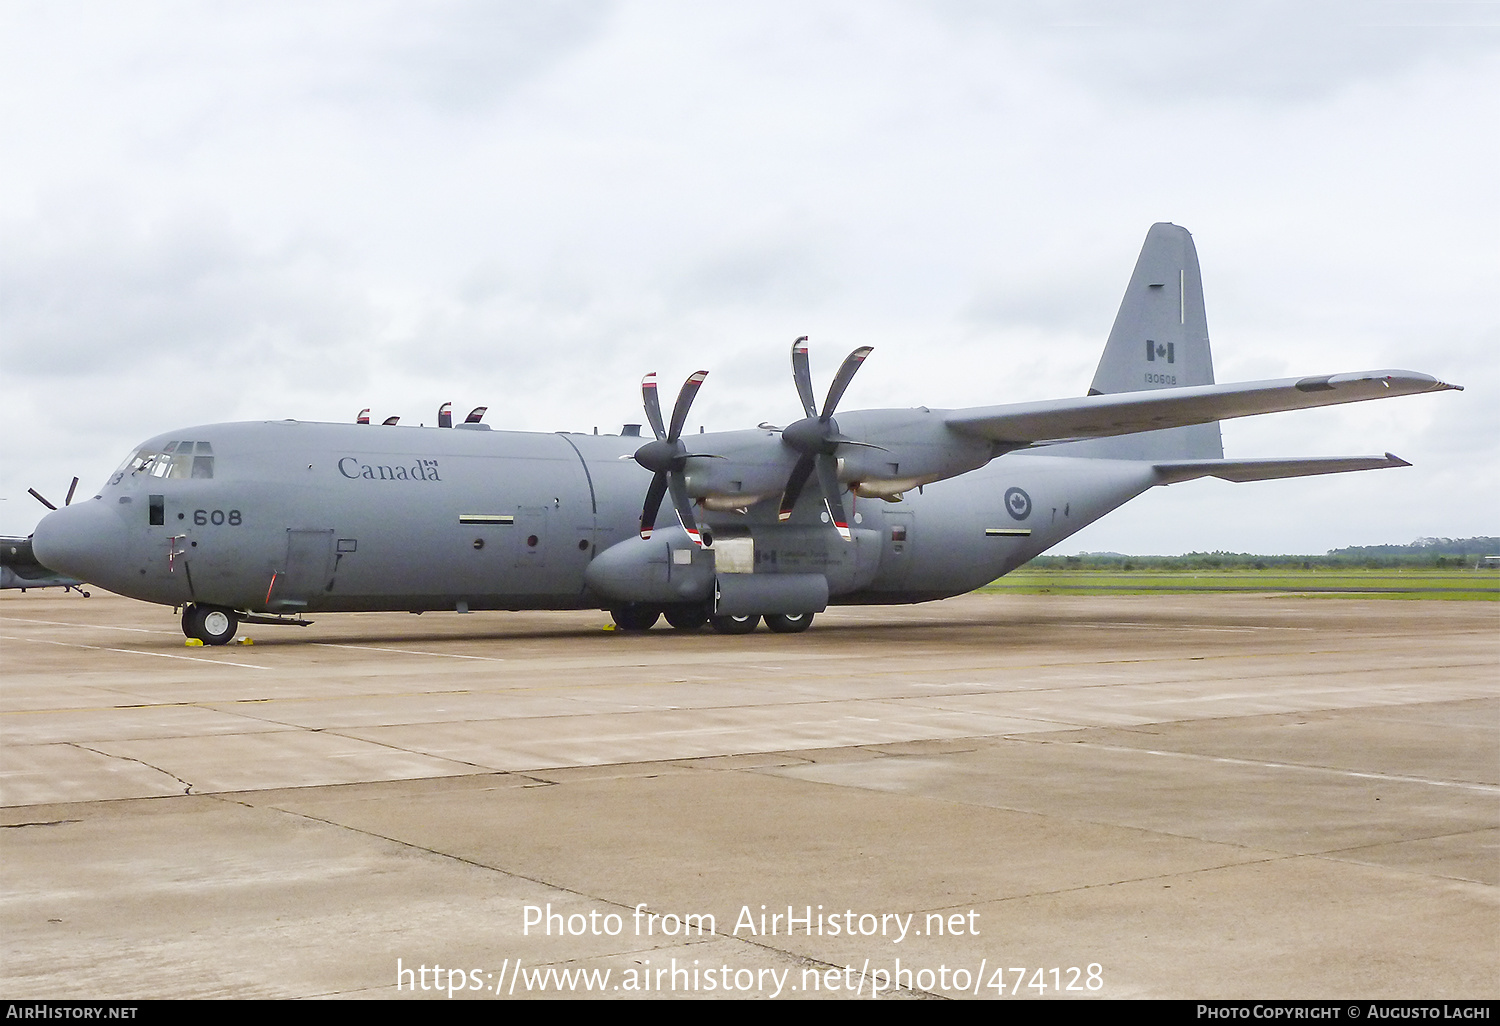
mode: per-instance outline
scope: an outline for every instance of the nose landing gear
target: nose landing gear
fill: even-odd
[[[216,607],[191,604],[184,609],[182,616],[182,631],[188,638],[200,640],[206,645],[224,645],[232,640],[239,622],[237,614],[232,610]]]

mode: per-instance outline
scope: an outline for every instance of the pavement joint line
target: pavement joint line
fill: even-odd
[[[1202,755],[1197,753],[1179,752],[1123,746],[1106,745],[1087,741],[1079,741],[1070,743],[1094,749],[1208,761],[1227,764],[1276,769],[1287,769],[1330,774],[1362,779],[1369,779],[1480,791],[1487,793],[1500,794],[1500,786],[1470,782],[1438,780],[1414,776],[1347,770],[1331,767]]]
[[[1018,670],[1059,669],[1080,666],[1134,665],[1138,664],[1200,662],[1212,660],[1286,658],[1287,652],[1267,652],[1263,653],[1231,653],[1194,655],[1152,656],[1121,659],[975,666],[967,669],[988,669],[998,672],[1013,672]],[[139,650],[116,649],[58,641],[0,636],[0,638],[107,651],[126,652],[208,662],[218,665],[235,665],[261,669],[271,669],[267,667],[162,653],[143,652]],[[395,652],[413,655],[501,662],[513,661],[495,657],[473,656],[452,653],[424,652],[325,642],[311,642],[316,646]],[[1344,656],[1349,654],[1347,650],[1328,649],[1294,653],[1299,656]],[[1321,674],[1368,672],[1368,667],[1340,667],[1332,670],[1312,671]],[[911,673],[910,668],[871,671],[871,676],[886,676]],[[1472,663],[1446,663],[1424,668],[1430,669],[1447,669],[1471,666]],[[555,690],[551,686],[511,690]],[[1114,686],[1115,682],[1084,686],[1089,687]],[[646,669],[655,664],[635,664],[637,668]],[[628,686],[657,683],[647,681]]]
[[[451,653],[429,652],[380,647],[328,642],[312,642],[315,646],[383,652],[420,656],[454,658],[482,661],[505,662],[510,661],[499,657],[477,656]]]
[[[127,627],[105,624],[83,624],[68,622],[43,620],[6,616],[0,616],[0,621],[6,620],[15,622],[47,625],[66,626],[84,629],[103,629],[127,631],[134,632],[172,635],[179,632],[152,629]]]
[[[270,670],[274,667],[198,657],[138,650],[89,645],[75,642],[63,642],[46,639],[24,638],[5,635],[0,635],[0,640],[10,640],[102,651],[200,662],[218,666],[231,666],[264,670]]]
[[[291,725],[304,732],[319,733],[377,747],[407,755],[430,759],[437,759],[457,765],[472,767],[481,773],[488,772],[504,772],[495,768],[460,758],[402,747],[381,741],[340,732],[350,728],[313,728]],[[396,777],[395,780],[412,779],[407,777]]]
[[[622,912],[634,913],[635,909],[611,898],[592,894],[537,877],[530,876],[447,852],[441,851],[371,830],[342,823],[303,811],[288,809],[273,803],[259,805],[221,795],[213,795],[216,799],[254,809],[268,808],[283,814],[316,822],[335,828],[376,838],[439,858],[489,872],[498,873],[509,878],[525,881],[586,900],[616,907]],[[760,941],[727,934],[716,929],[707,936],[773,952],[792,959],[797,962],[834,968],[844,968],[817,958],[785,950]],[[909,992],[937,998],[942,996],[919,990]],[[657,948],[642,948],[641,952],[657,951]],[[618,953],[621,957],[632,953],[627,951]]]
[[[1496,885],[1471,877],[1457,876],[1441,872],[1416,869],[1412,867],[1360,858],[1357,853],[1368,850],[1451,837],[1460,837],[1494,829],[1492,826],[1471,830],[1416,837],[1406,837],[1373,844],[1313,853],[1309,857],[1336,863],[1350,864],[1392,873],[1404,874],[1420,880],[1439,879],[1479,888],[1489,894],[1496,893]]]
[[[182,794],[186,796],[193,795],[193,784],[162,768],[135,757],[114,754],[105,752],[92,748],[85,744],[76,742],[65,742],[68,746],[92,753],[111,760],[119,760],[138,764],[175,780],[184,787]]]
[[[382,840],[445,860],[532,883],[581,898],[612,905],[624,911],[633,911],[635,907],[625,905],[611,898],[595,895],[538,877],[527,875],[460,855],[435,849],[370,829],[336,821],[306,811],[287,808],[273,801],[258,803],[224,793],[206,796],[217,800],[258,810],[268,809],[281,814],[323,824],[334,828]],[[491,770],[482,775],[526,776],[525,774]],[[721,936],[725,939],[748,943],[745,939],[716,933],[711,936]],[[329,785],[311,785],[317,789]],[[551,785],[557,782],[543,782]]]
[[[497,688],[459,689],[444,691],[369,692],[328,697],[298,697],[212,698],[181,702],[135,702],[119,705],[32,709],[0,710],[0,719],[10,716],[103,712],[130,709],[198,708],[220,713],[226,707],[288,703],[340,702],[480,695],[503,697],[520,694],[574,690],[584,697],[594,697],[588,684],[556,684]],[[1113,688],[1144,688],[1186,683],[1178,680],[1156,681],[1111,681],[1074,685],[1070,687],[1023,688],[988,686],[981,682],[913,681],[913,687],[971,687],[976,690],[955,691],[940,695],[921,693],[854,698],[825,699],[784,703],[776,708],[792,708],[809,705],[832,705],[852,701],[889,702],[939,701],[974,697],[1015,696],[1044,696],[1073,691]],[[706,711],[744,708],[740,703],[723,705],[637,709],[589,713],[585,715],[626,715],[691,709]],[[610,688],[662,687],[681,683],[677,681],[644,680],[631,683],[611,684]],[[1333,676],[1370,672],[1369,668],[1332,668],[1299,676]],[[1098,664],[1037,664],[1030,666],[1005,667],[1006,670],[1048,668],[1061,666]],[[1222,683],[1262,681],[1264,677],[1241,676],[1227,679]],[[1455,669],[1478,664],[1449,663],[1423,669]],[[910,670],[871,671],[871,676],[888,676],[911,672]],[[1047,718],[1022,713],[1021,717],[1053,722]],[[1345,707],[1333,706],[1305,711],[1327,711]],[[268,718],[254,717],[265,722],[280,722]],[[1474,700],[1473,697],[1447,700]]]

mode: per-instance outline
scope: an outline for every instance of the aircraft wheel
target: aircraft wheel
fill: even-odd
[[[611,615],[618,629],[629,632],[642,632],[652,629],[661,613],[659,609],[634,605],[629,605],[611,609]]]
[[[801,614],[769,614],[765,616],[767,626],[772,632],[785,634],[798,633],[805,631],[809,628],[813,620],[813,613],[803,613]]]
[[[745,616],[715,616],[710,619],[711,626],[714,631],[721,634],[739,635],[752,633],[756,628],[761,618],[758,614]]]
[[[185,635],[189,638],[200,640],[207,645],[225,645],[233,639],[238,623],[238,617],[232,610],[209,606],[200,606],[193,604],[186,607],[182,616],[182,628]]]
[[[665,617],[667,621],[673,628],[683,631],[697,631],[707,623],[710,617],[707,609],[700,605],[683,605],[665,609]]]

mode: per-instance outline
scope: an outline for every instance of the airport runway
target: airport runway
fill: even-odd
[[[0,595],[0,953],[0,992],[9,998],[350,997],[695,996],[1089,998],[1494,998],[1500,991],[1500,603],[1367,601],[1298,596],[1082,597],[977,595],[918,607],[832,609],[804,636],[609,632],[604,613],[335,614],[306,629],[250,627],[255,645],[187,649],[169,611],[98,593],[92,599],[38,591]]]

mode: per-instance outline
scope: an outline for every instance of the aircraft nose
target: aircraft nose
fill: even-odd
[[[96,499],[66,506],[47,515],[37,526],[33,535],[33,551],[38,561],[55,572],[106,587],[119,570],[119,564],[128,546],[125,529],[118,514]]]

